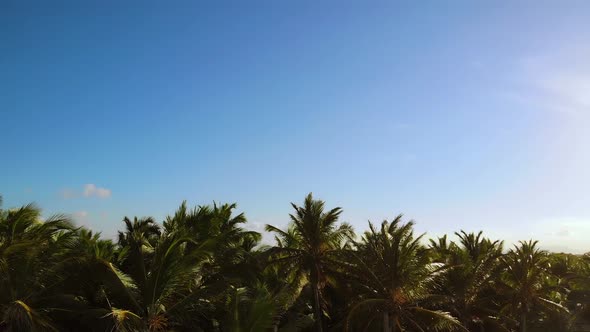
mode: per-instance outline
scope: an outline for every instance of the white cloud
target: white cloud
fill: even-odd
[[[86,184],[84,187],[83,195],[86,197],[91,197],[106,198],[110,197],[112,193],[110,189],[98,187],[96,185],[92,184]]]
[[[95,197],[103,199],[103,198],[107,198],[111,197],[112,193],[110,189],[99,187],[94,184],[86,184],[81,192],[70,188],[68,188],[61,190],[60,195],[62,198],[67,199],[77,198],[81,196],[86,197]]]
[[[525,58],[522,62],[521,68],[516,72],[519,77],[517,78],[523,90],[516,91],[517,99],[523,102],[539,107],[561,112],[577,114],[590,114],[590,68],[590,48],[576,48],[556,47],[559,51]]]
[[[267,245],[275,245],[275,234],[271,232],[266,232],[265,230],[266,224],[270,224],[277,227],[281,229],[286,229],[288,224],[282,223],[276,223],[276,221],[269,221],[275,219],[269,219],[266,223],[263,218],[256,221],[249,220],[246,226],[247,229],[258,232],[262,235],[262,240],[261,238],[260,244]]]
[[[81,210],[83,211],[78,211],[71,214],[72,218],[75,222],[77,224],[85,227],[92,228],[90,221],[89,213],[87,211]]]
[[[540,244],[547,249],[555,251],[564,251],[576,253],[584,253],[590,251],[590,247],[587,240],[590,235],[590,220],[582,217],[564,217],[560,218],[552,218],[537,222],[531,233],[532,238],[540,240]]]
[[[86,211],[78,211],[73,213],[73,217],[76,219],[83,219],[87,217],[88,216],[88,212]]]

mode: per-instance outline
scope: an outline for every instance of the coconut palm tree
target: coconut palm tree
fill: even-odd
[[[125,225],[125,232],[119,231],[118,238],[118,244],[123,250],[121,254],[123,271],[132,277],[139,287],[143,287],[146,283],[147,269],[146,264],[149,264],[149,258],[152,253],[161,233],[160,227],[152,217],[139,219],[135,217],[132,222],[129,218],[125,217],[123,221]]]
[[[67,217],[57,215],[43,220],[39,209],[33,204],[10,210],[0,208],[0,332],[89,331],[185,332],[198,330],[218,332],[229,331],[321,331],[326,328],[350,330],[419,331],[470,330],[474,332],[509,331],[566,331],[573,325],[590,321],[590,255],[550,254],[539,249],[536,241],[521,242],[506,253],[502,253],[502,242],[489,240],[480,233],[458,232],[455,243],[444,236],[425,246],[421,236],[414,235],[413,221],[403,223],[401,215],[378,226],[369,223],[369,230],[356,240],[349,224],[339,224],[340,208],[326,209],[323,201],[314,199],[310,193],[301,206],[296,205],[285,230],[267,224],[266,229],[275,234],[276,246],[259,246],[260,234],[247,229],[245,214],[235,212],[236,204],[212,204],[189,209],[185,202],[160,226],[151,218],[126,218],[117,241],[108,240],[86,228],[73,226]]]
[[[306,197],[302,206],[291,203],[295,213],[290,215],[291,222],[287,230],[283,230],[271,225],[266,225],[266,230],[276,234],[277,245],[270,249],[271,258],[270,264],[280,264],[289,274],[293,283],[298,284],[309,284],[313,297],[312,304],[315,322],[315,331],[323,331],[323,302],[322,290],[326,283],[330,271],[340,264],[335,255],[340,249],[343,241],[353,236],[353,231],[351,225],[344,223],[337,225],[342,209],[338,207],[325,211],[325,203],[320,200],[314,200],[311,192]]]
[[[507,296],[507,300],[501,312],[512,314],[518,321],[519,332],[526,332],[528,329],[528,324],[534,308],[536,313],[549,311],[566,313],[569,311],[565,307],[549,299],[545,279],[549,277],[548,272],[548,257],[546,251],[541,250],[537,247],[538,241],[529,240],[531,241],[522,241],[503,256],[503,265],[506,271],[502,283],[498,285],[499,289]]]
[[[133,314],[125,316],[131,318],[138,317],[143,329],[150,331],[161,331],[199,326],[206,330],[211,330],[223,314],[222,305],[228,290],[242,287],[236,279],[239,273],[245,275],[244,271],[234,271],[234,280],[230,274],[231,267],[238,268],[240,264],[246,264],[250,253],[260,237],[259,233],[244,230],[238,226],[246,221],[243,214],[233,215],[236,204],[227,204],[199,207],[189,211],[184,202],[173,216],[169,216],[164,223],[163,233],[152,219],[135,220],[131,222],[126,218],[126,231],[120,232],[119,241],[123,255],[122,270],[131,272],[132,286],[128,293],[135,295],[139,310],[135,306],[122,308]]]
[[[57,330],[56,324],[51,319],[52,312],[59,307],[59,299],[64,283],[65,275],[59,271],[60,265],[67,257],[73,233],[73,226],[65,216],[53,216],[42,222],[40,211],[36,206],[29,204],[18,209],[6,211],[0,209],[0,331]]]
[[[222,332],[254,332],[267,330],[273,326],[274,317],[277,307],[275,300],[267,288],[262,284],[258,284],[252,287],[231,287],[227,293],[225,304],[227,314],[220,324]]]
[[[369,222],[370,231],[366,232],[360,241],[355,244],[357,251],[350,254],[354,259],[351,269],[353,277],[358,278],[361,289],[358,296],[347,317],[346,330],[353,328],[365,330],[381,327],[386,332],[416,331],[423,331],[431,328],[438,330],[463,329],[457,319],[448,313],[429,308],[429,302],[433,297],[432,291],[446,268],[442,263],[432,263],[427,248],[421,244],[422,235],[414,238],[413,229],[414,221],[403,223],[401,214],[390,222],[384,220],[379,230]],[[358,323],[353,326],[352,321]],[[362,327],[357,324],[363,322]]]
[[[135,303],[132,307],[126,306],[112,312],[111,316],[116,322],[121,321],[121,313],[125,319],[137,322],[132,326],[136,329],[153,332],[170,330],[175,326],[181,326],[191,320],[188,313],[194,309],[203,290],[198,284],[200,279],[199,269],[211,254],[213,242],[197,243],[193,241],[180,232],[159,234],[156,224],[150,219],[139,220],[135,218],[134,222],[125,222],[127,227],[126,231],[119,234],[120,243],[125,257],[122,261],[122,269],[130,272],[131,282],[125,282],[127,289],[126,293],[132,296],[127,303]],[[185,250],[189,243],[194,247],[189,251]]]
[[[184,249],[189,252],[198,244],[214,241],[216,245],[210,258],[202,267],[209,279],[216,279],[243,278],[247,274],[251,280],[256,279],[255,270],[237,268],[242,264],[249,265],[248,261],[252,259],[252,251],[261,239],[260,233],[247,230],[240,227],[248,221],[243,213],[234,215],[237,204],[218,204],[214,202],[212,206],[199,206],[191,210],[187,209],[186,202],[183,202],[174,215],[167,218],[163,225],[167,233],[181,234],[191,240]]]
[[[57,318],[60,322],[60,329],[66,331],[65,327],[69,327],[68,331],[135,331],[140,330],[141,318],[134,313],[142,311],[135,295],[137,288],[132,279],[119,270],[113,262],[117,260],[117,253],[115,245],[109,240],[101,239],[99,233],[94,233],[84,228],[76,229],[76,236],[71,240],[70,257],[62,262],[60,272],[67,276],[64,289],[68,293],[75,294],[76,301],[69,300],[67,304],[67,310],[58,312]]]
[[[500,260],[503,245],[502,241],[492,241],[484,237],[482,232],[477,233],[467,233],[463,231],[454,234],[459,237],[459,243],[451,242],[447,244],[445,235],[436,242],[431,239],[431,247],[439,262],[447,264],[450,268],[445,274],[443,281],[439,286],[438,292],[444,296],[444,307],[457,317],[465,327],[479,332],[485,326],[498,330],[505,330],[497,318],[495,302],[496,293],[492,284],[501,277]]]

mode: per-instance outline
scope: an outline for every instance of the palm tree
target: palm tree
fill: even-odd
[[[238,226],[247,221],[243,214],[233,215],[236,204],[227,204],[199,207],[189,211],[184,202],[173,216],[169,216],[164,223],[164,232],[160,232],[159,228],[152,219],[135,220],[131,222],[126,218],[126,232],[120,232],[119,243],[125,258],[122,262],[122,270],[129,271],[132,280],[130,294],[134,293],[139,309],[134,306],[121,308],[133,314],[125,316],[131,318],[138,317],[143,329],[150,331],[160,331],[200,326],[207,330],[213,329],[224,312],[221,308],[225,297],[229,290],[242,287],[238,275],[241,271],[233,271],[234,277],[228,272],[233,265],[234,270],[248,261],[250,253],[260,237],[259,233],[244,230]]]
[[[342,209],[337,207],[325,212],[325,202],[313,199],[312,193],[308,193],[301,207],[291,203],[295,213],[290,215],[291,223],[286,231],[271,225],[266,225],[266,231],[276,233],[277,246],[270,249],[271,257],[270,264],[279,264],[287,270],[292,278],[294,284],[310,284],[313,296],[312,304],[315,322],[315,331],[323,331],[322,290],[327,281],[327,276],[333,268],[339,264],[335,255],[340,248],[343,240],[353,237],[353,231],[351,226],[345,223],[337,224]]]
[[[573,319],[576,324],[590,323],[590,253],[585,254],[577,257],[577,262],[574,264],[568,264],[569,273],[574,275],[574,278],[567,278],[575,280],[570,280],[570,292],[567,293],[568,297],[567,298],[569,304],[570,310],[574,312],[574,316]]]
[[[206,271],[207,276],[214,279],[229,278],[243,278],[245,273],[252,279],[256,279],[254,275],[248,272],[256,272],[255,270],[241,269],[236,268],[252,259],[252,251],[261,239],[260,233],[246,230],[240,226],[248,221],[243,213],[233,214],[238,205],[234,204],[218,204],[214,202],[212,206],[199,206],[192,210],[188,209],[184,201],[174,215],[167,218],[163,225],[167,233],[180,233],[191,240],[184,249],[189,252],[197,245],[213,241],[217,244],[213,249],[212,257],[203,267]]]
[[[230,287],[225,304],[227,313],[225,318],[221,323],[221,330],[224,332],[250,332],[265,331],[272,327],[275,313],[277,309],[276,299],[271,294],[267,288],[262,284],[258,284],[252,287]]]
[[[131,276],[135,281],[139,287],[143,287],[146,283],[146,279],[147,274],[146,265],[149,261],[148,255],[153,254],[154,247],[161,233],[159,225],[157,225],[154,219],[150,217],[139,219],[135,217],[132,222],[129,218],[125,217],[123,220],[126,228],[124,232],[119,231],[118,238],[118,244],[123,250],[121,257],[123,261],[123,271]]]
[[[139,220],[135,218],[134,223],[125,218],[126,232],[119,232],[119,242],[125,257],[122,261],[122,269],[129,272],[130,280],[121,280],[127,287],[126,293],[132,297],[127,302],[135,305],[114,309],[110,316],[117,322],[121,320],[121,315],[128,320],[135,321],[133,328],[152,332],[169,330],[174,326],[181,325],[188,314],[193,299],[198,299],[201,294],[202,289],[196,286],[199,268],[209,256],[211,251],[211,242],[197,244],[182,233],[160,233],[159,228],[151,218]],[[189,243],[195,246],[189,251],[185,250]]]
[[[502,257],[506,271],[501,288],[508,296],[508,300],[502,311],[514,314],[519,322],[519,332],[527,332],[528,326],[529,318],[533,312],[533,308],[538,309],[535,311],[556,311],[567,312],[567,309],[559,304],[547,298],[548,290],[544,281],[548,276],[548,259],[547,252],[539,249],[537,246],[538,241],[522,241]]]
[[[443,264],[431,262],[428,249],[421,244],[422,235],[414,238],[413,229],[414,222],[402,223],[402,215],[398,215],[390,224],[386,219],[378,231],[373,224],[369,222],[370,231],[366,232],[360,241],[355,244],[357,252],[351,252],[354,264],[350,267],[353,277],[359,280],[360,289],[359,294],[347,317],[346,330],[350,329],[350,323],[353,317],[357,317],[356,322],[364,322],[364,330],[381,326],[383,331],[391,332],[415,330],[422,331],[432,328],[439,330],[461,329],[459,322],[448,313],[428,308],[429,301],[433,299],[432,290],[446,268]],[[379,314],[382,318],[382,322],[376,321]]]
[[[71,240],[68,258],[62,262],[62,270],[67,277],[63,284],[69,285],[63,289],[76,295],[77,302],[69,301],[67,311],[61,311],[59,316],[62,326],[67,326],[70,331],[135,331],[140,330],[141,318],[134,313],[142,311],[135,295],[137,288],[132,279],[119,270],[113,262],[118,260],[116,247],[111,240],[100,239],[100,233],[96,233],[80,227]]]
[[[56,325],[51,316],[55,309],[61,307],[58,299],[62,294],[65,276],[59,269],[62,262],[66,259],[73,230],[73,226],[66,217],[57,215],[41,222],[40,211],[36,206],[29,204],[18,209],[8,211],[0,210],[0,331],[56,330]]]
[[[324,202],[309,195],[301,206],[295,205],[286,230],[266,224],[266,229],[275,234],[276,246],[259,246],[260,234],[246,229],[246,215],[235,212],[236,204],[212,204],[189,209],[185,202],[160,226],[151,218],[126,218],[117,241],[108,240],[86,228],[73,226],[67,217],[57,215],[43,220],[39,209],[33,204],[10,210],[0,208],[0,332],[91,331],[185,332],[199,330],[216,332],[322,330],[328,328],[351,330],[383,330],[387,332],[460,330],[483,331],[566,331],[575,323],[590,321],[590,255],[550,254],[538,248],[536,241],[521,242],[506,253],[502,253],[502,242],[485,238],[482,233],[457,232],[455,243],[445,236],[431,241],[429,248],[422,243],[423,235],[415,236],[412,221],[404,223],[401,215],[378,226],[369,223],[369,230],[356,240],[350,225],[338,223],[341,208],[325,209]]]
[[[495,291],[492,287],[494,282],[499,279],[501,272],[499,264],[503,245],[502,241],[492,241],[483,237],[481,230],[478,234],[462,232],[454,234],[459,237],[459,244],[452,242],[448,244],[445,236],[436,242],[431,239],[431,247],[439,262],[445,263],[450,267],[444,276],[444,281],[440,285],[439,290],[440,294],[445,295],[445,307],[458,318],[465,327],[478,330],[484,326],[492,326],[496,329],[503,329],[497,318],[494,302]]]

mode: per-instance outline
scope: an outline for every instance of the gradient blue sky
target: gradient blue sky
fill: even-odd
[[[417,221],[417,228],[433,236],[462,229],[480,231],[512,241],[534,237],[550,250],[590,251],[590,132],[590,2],[582,1],[475,2],[471,1],[376,2],[286,1],[188,2],[124,2],[1,1],[0,6],[0,96],[1,128],[0,191],[8,208],[34,201],[42,207],[46,216],[58,212],[70,213],[77,221],[113,237],[124,215],[151,215],[160,220],[186,199],[191,205],[222,201],[237,202],[257,230],[267,223],[283,226],[288,222],[289,202],[300,202],[310,190],[330,206],[343,206],[343,219],[363,231],[368,219],[378,222],[401,212]]]

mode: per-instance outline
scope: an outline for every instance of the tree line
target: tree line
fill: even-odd
[[[512,247],[478,233],[460,231],[454,234],[454,240],[446,236],[428,240],[414,232],[414,221],[405,221],[401,215],[377,224],[369,222],[367,231],[356,235],[350,225],[339,221],[342,208],[328,208],[310,193],[300,205],[294,204],[287,228],[266,225],[266,230],[276,235],[272,245],[261,245],[261,234],[247,229],[245,214],[236,212],[236,204],[214,204],[189,208],[184,201],[175,212],[160,223],[151,218],[123,218],[124,228],[115,240],[107,239],[87,228],[74,225],[66,216],[58,215],[42,220],[39,208],[32,204],[12,209],[0,209],[0,331],[178,331],[384,331],[388,332],[459,331],[485,332],[504,331],[590,331],[590,256],[548,252],[540,249],[536,241],[522,241]]]

